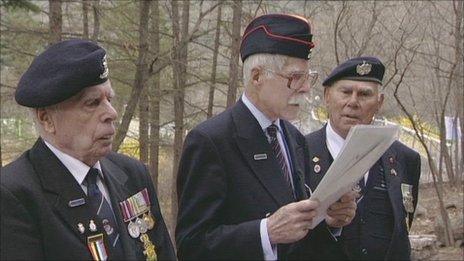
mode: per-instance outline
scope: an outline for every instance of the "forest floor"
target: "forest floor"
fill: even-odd
[[[464,260],[463,236],[464,232],[462,227],[463,221],[463,209],[464,201],[462,185],[460,186],[452,186],[446,182],[444,185],[444,202],[451,220],[454,225],[455,236],[457,239],[455,245],[450,247],[444,247],[443,238],[437,225],[441,223],[441,217],[437,194],[433,184],[422,184],[419,190],[419,201],[413,225],[410,232],[411,235],[423,235],[432,234],[437,236],[437,245],[438,251],[435,255],[431,256],[429,260]]]

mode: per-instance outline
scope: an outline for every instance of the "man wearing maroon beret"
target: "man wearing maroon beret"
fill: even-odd
[[[308,153],[303,135],[288,121],[294,119],[305,96],[316,79],[317,73],[310,69],[309,56],[313,47],[310,23],[305,18],[281,14],[271,14],[258,17],[247,26],[243,36],[240,50],[243,63],[244,93],[235,105],[213,118],[200,124],[187,135],[180,164],[177,183],[179,206],[176,239],[179,259],[229,259],[236,260],[317,259],[324,258],[324,246],[334,240],[332,232],[350,222],[354,215],[356,207],[353,193],[348,193],[331,206],[325,221],[311,231],[310,227],[319,202],[308,199],[309,193],[305,188],[305,173],[309,172]]]

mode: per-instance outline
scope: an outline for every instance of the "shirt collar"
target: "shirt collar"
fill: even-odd
[[[338,155],[345,142],[345,138],[344,140],[340,135],[335,132],[330,123],[330,119],[329,118],[326,128],[326,134],[327,146],[329,151],[332,156],[334,160]]]
[[[69,171],[73,176],[80,186],[83,182],[90,168],[90,167],[81,161],[63,152],[51,144],[44,140],[44,142],[47,146],[57,157]],[[102,174],[101,166],[99,161],[97,161],[97,163],[92,167],[97,168]],[[104,178],[101,175],[100,173],[100,178]]]
[[[278,119],[274,122],[271,120],[254,105],[247,97],[245,93],[243,93],[241,98],[246,107],[247,107],[258,122],[263,131],[266,131],[267,127],[269,127],[273,122],[278,127],[280,133],[282,130],[280,124],[280,119]]]

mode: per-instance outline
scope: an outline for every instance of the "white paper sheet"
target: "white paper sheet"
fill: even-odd
[[[335,202],[344,194],[350,191],[391,145],[396,140],[399,128],[394,126],[355,125],[349,132],[345,143],[340,152],[315,190],[311,195],[310,199],[316,199],[321,203],[317,210],[317,215],[313,220],[311,229],[316,226],[325,219],[328,207]]]

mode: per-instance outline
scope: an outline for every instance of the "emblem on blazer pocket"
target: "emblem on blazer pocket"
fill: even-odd
[[[401,189],[402,193],[403,203],[405,210],[409,213],[413,213],[414,211],[413,199],[412,190],[412,185],[406,183],[402,183],[401,185]]]

